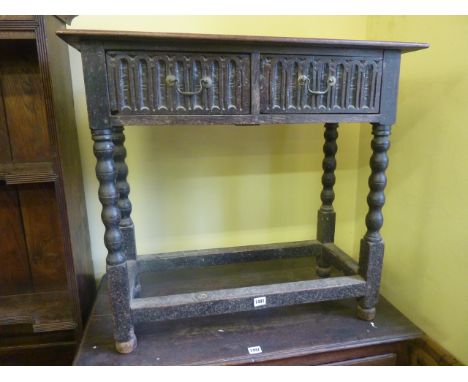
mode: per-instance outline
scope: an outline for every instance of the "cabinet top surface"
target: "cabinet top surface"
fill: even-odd
[[[182,42],[205,43],[241,44],[258,45],[316,47],[339,48],[376,49],[390,49],[408,52],[428,48],[430,44],[424,43],[382,41],[331,39],[287,37],[255,36],[204,34],[170,33],[140,32],[120,31],[88,30],[69,29],[67,30],[57,31],[57,35],[80,51],[81,45],[91,41],[128,43],[136,41],[157,42],[171,42],[175,43]]]

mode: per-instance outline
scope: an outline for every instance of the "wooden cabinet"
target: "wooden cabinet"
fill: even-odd
[[[8,17],[3,15],[0,20],[0,289],[0,364],[65,364],[70,363],[95,294],[95,284],[91,257],[80,162],[73,104],[67,46],[55,36],[56,30],[65,28],[65,19],[51,16]]]

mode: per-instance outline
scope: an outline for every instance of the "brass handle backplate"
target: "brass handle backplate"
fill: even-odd
[[[185,91],[181,89],[177,86],[178,80],[175,75],[168,75],[166,78],[166,85],[170,87],[175,86],[177,92],[183,95],[189,96],[193,95],[197,95],[199,94],[205,89],[211,88],[213,86],[213,82],[211,78],[206,76],[201,79],[199,84],[199,88],[198,90],[190,91]]]
[[[306,86],[306,89],[309,93],[317,95],[322,95],[327,93],[332,87],[336,85],[336,78],[333,76],[329,76],[327,80],[327,88],[324,90],[314,90],[310,89],[310,78],[306,75],[300,75],[298,78],[298,84],[302,86]]]

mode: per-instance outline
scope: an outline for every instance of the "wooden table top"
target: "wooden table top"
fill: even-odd
[[[266,45],[320,47],[373,49],[392,49],[399,50],[403,52],[409,52],[428,48],[430,44],[417,42],[382,41],[366,40],[354,40],[340,39],[318,38],[288,37],[232,35],[210,34],[182,33],[143,32],[129,31],[120,31],[76,29],[69,29],[57,31],[57,35],[79,50],[80,48],[80,43],[87,41],[140,41],[169,42],[188,41],[202,43],[213,43],[217,44],[242,43]]]
[[[112,318],[107,296],[107,280],[104,276],[81,344],[74,362],[75,365],[231,365],[270,361],[340,350],[402,341],[417,338],[422,335],[421,331],[382,297],[377,309],[377,316],[374,321],[368,322],[357,319],[355,313],[356,303],[354,299],[337,301],[333,301],[226,315],[140,325],[135,328],[139,345],[133,353],[125,355],[115,352],[112,331]],[[248,348],[260,346],[262,353],[250,355]]]

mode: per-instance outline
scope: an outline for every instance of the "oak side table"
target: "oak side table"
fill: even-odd
[[[395,120],[401,53],[427,48],[427,44],[413,43],[265,37],[68,30],[56,32],[63,40],[81,51],[90,127],[97,161],[96,168],[105,234],[108,285],[114,324],[114,336],[117,352],[131,353],[137,345],[134,327],[138,323],[197,317],[348,298],[358,298],[357,317],[366,320],[374,320],[379,292],[384,246],[380,232],[383,222],[382,212],[391,125]],[[127,174],[124,125],[234,124],[243,125],[310,123],[325,122],[321,207],[318,212],[317,238],[309,241],[149,255],[137,257]],[[334,244],[335,212],[333,208],[338,126],[339,122],[368,122],[372,124],[370,192],[367,198],[369,209],[366,219],[367,230],[361,242],[358,264]],[[216,267],[254,262],[294,261],[309,257],[316,257],[316,276],[270,283],[258,280],[248,285],[224,285],[207,290],[176,289],[172,294],[147,296],[140,281],[142,274],[153,273],[157,279],[163,273],[187,268]],[[329,278],[332,267],[340,272]]]

